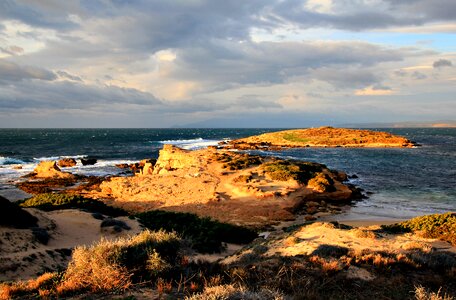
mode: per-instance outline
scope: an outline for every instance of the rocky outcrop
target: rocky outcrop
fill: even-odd
[[[154,165],[152,163],[148,162],[147,161],[139,172],[138,175],[143,176],[152,175],[154,170]]]
[[[343,182],[347,178],[345,173],[330,170],[323,165],[314,163],[294,161],[286,161],[277,158],[256,156],[231,151],[212,149],[205,149],[193,151],[184,150],[171,145],[165,145],[154,167],[149,161],[135,177],[113,177],[100,184],[100,191],[94,191],[90,196],[94,198],[113,199],[113,204],[132,211],[145,211],[158,208],[176,211],[191,212],[204,216],[208,216],[221,221],[254,226],[274,223],[278,221],[293,220],[296,214],[305,211],[310,214],[335,210],[328,205],[314,206],[307,210],[307,203],[311,201],[321,203],[348,203],[356,197],[357,189]]]
[[[97,159],[93,158],[89,158],[85,159],[81,158],[81,161],[82,165],[93,165],[97,163]]]
[[[69,179],[74,178],[74,175],[70,173],[66,172],[62,172],[58,166],[57,165],[55,161],[43,161],[38,164],[38,166],[34,169],[33,176],[33,177],[38,178],[56,178]]]
[[[160,149],[159,157],[154,167],[153,174],[164,174],[168,172],[173,170],[193,167],[197,167],[201,165],[201,161],[195,156],[188,154],[192,151],[181,149],[172,145],[165,145],[161,151]]]
[[[419,146],[416,143],[400,136],[393,135],[387,132],[341,128],[324,127],[319,128],[297,129],[266,133],[259,135],[231,141],[227,144],[223,144],[227,148],[232,148],[241,150],[262,149],[279,150],[282,148],[321,147],[369,147],[374,148],[397,147],[410,147]]]
[[[77,163],[75,159],[73,158],[63,158],[65,159],[60,159],[57,164],[58,164],[59,167],[71,167],[76,166]]]

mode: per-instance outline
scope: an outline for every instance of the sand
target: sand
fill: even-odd
[[[54,271],[61,270],[66,267],[71,256],[71,251],[74,247],[94,244],[102,238],[111,239],[139,233],[142,229],[139,223],[126,217],[115,218],[123,221],[132,229],[119,232],[115,232],[112,228],[102,229],[100,225],[102,221],[95,218],[89,213],[74,209],[62,210],[48,212],[44,212],[34,209],[26,209],[38,218],[40,228],[46,229],[50,236],[48,244],[43,244],[37,240],[30,229],[17,229],[4,227],[0,227],[0,281],[9,280],[28,279],[46,271]]]

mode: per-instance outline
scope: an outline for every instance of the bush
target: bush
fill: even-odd
[[[335,190],[334,185],[333,187],[334,182],[333,181],[330,177],[325,174],[321,172],[319,172],[315,174],[315,176],[308,181],[308,186],[320,192],[331,192]]]
[[[11,226],[17,228],[23,228],[36,227],[38,219],[20,207],[15,203],[10,202],[9,200],[1,196],[0,197],[0,226],[2,225],[7,226]]]
[[[249,168],[249,167],[261,164],[262,160],[260,156],[251,155],[247,154],[240,154],[232,153],[230,154],[224,153],[216,155],[216,160],[224,163],[223,168],[231,170],[239,170]]]
[[[87,211],[100,213],[112,216],[123,216],[128,214],[124,210],[117,208],[111,207],[102,202],[98,200],[90,199],[75,195],[46,193],[44,194],[40,194],[33,197],[24,201],[20,205],[23,207],[32,207],[40,209],[45,211],[49,211],[63,209],[72,209],[70,208],[89,210]]]
[[[301,183],[307,183],[307,181],[313,177],[315,172],[321,171],[323,166],[316,164],[307,162],[303,162],[288,160],[276,160],[271,162],[263,164],[262,167],[266,175],[270,177],[272,180],[285,181],[291,180],[295,180]]]
[[[202,253],[209,253],[218,252],[223,249],[222,242],[240,244],[245,244],[250,242],[258,236],[255,232],[245,227],[218,222],[207,217],[201,218],[194,214],[188,213],[182,213],[170,212],[157,210],[137,214],[136,216],[145,227],[151,230],[157,230],[162,229],[168,231],[175,231],[192,242],[193,248]]]
[[[430,238],[434,238],[450,242],[451,244],[456,245],[456,213],[450,213],[428,215],[414,218],[410,220],[395,224],[391,225],[385,225],[381,228],[386,231],[395,233],[402,232],[417,232],[424,237]]]

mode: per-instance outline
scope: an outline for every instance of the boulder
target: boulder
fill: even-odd
[[[1,196],[0,197],[0,226],[8,226],[21,229],[24,228],[36,227],[38,219],[20,207],[15,203],[10,202],[9,200]]]
[[[59,167],[72,167],[76,165],[77,163],[75,159],[71,158],[63,158],[65,159],[60,159],[57,164],[58,164]]]
[[[34,170],[34,177],[39,178],[68,178],[66,179],[74,178],[74,175],[70,173],[66,172],[62,172],[58,166],[57,165],[55,161],[43,161],[38,164],[38,165]]]
[[[97,159],[93,158],[86,158],[88,159],[81,158],[81,161],[82,165],[93,165],[97,163]]]

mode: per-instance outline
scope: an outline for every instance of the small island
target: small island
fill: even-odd
[[[400,148],[406,147],[407,148],[418,146],[415,142],[409,140],[403,137],[394,135],[386,132],[356,129],[324,127],[318,128],[296,129],[273,132],[230,141],[225,145],[229,148],[244,150],[251,149],[295,148],[310,147],[358,147],[381,148],[391,148],[395,147]]]

